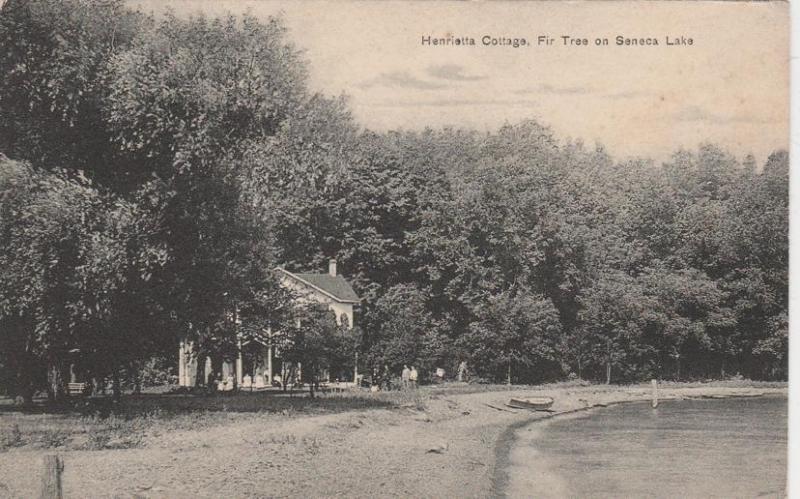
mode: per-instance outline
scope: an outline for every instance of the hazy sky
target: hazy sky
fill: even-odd
[[[160,11],[164,3],[180,14],[203,11],[211,15],[250,12],[258,17],[283,12],[292,40],[306,52],[312,76],[311,87],[329,94],[348,94],[356,119],[367,128],[381,129],[452,125],[486,130],[532,117],[552,127],[560,138],[582,138],[586,143],[602,142],[614,156],[644,155],[662,159],[679,147],[694,147],[702,141],[714,141],[741,155],[752,152],[760,163],[776,148],[789,148],[789,12],[788,3],[700,2],[516,2],[264,1],[208,1],[186,0],[167,2],[131,1],[146,11]],[[475,46],[434,46],[421,43],[424,36],[441,37],[474,38]],[[530,45],[521,47],[482,45],[483,37],[525,38]],[[616,46],[615,36],[632,38],[649,37],[657,39],[659,46]],[[588,39],[590,46],[563,46],[562,35]],[[692,45],[666,46],[666,38],[692,38]],[[537,44],[540,34],[554,39],[552,46]],[[595,46],[595,38],[609,38],[608,46]]]

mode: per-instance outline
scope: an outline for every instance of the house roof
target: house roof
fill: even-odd
[[[346,279],[342,275],[331,276],[330,274],[306,273],[294,273],[281,269],[277,269],[285,274],[303,283],[324,293],[337,301],[345,303],[359,303],[360,299]]]

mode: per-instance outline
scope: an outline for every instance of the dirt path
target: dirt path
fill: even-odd
[[[632,400],[646,400],[650,395],[650,387],[587,387],[486,392],[462,395],[432,395],[424,408],[373,409],[339,414],[287,418],[274,415],[254,416],[250,419],[199,430],[181,430],[149,435],[143,448],[115,450],[62,452],[66,467],[63,477],[65,497],[401,497],[491,497],[503,479],[503,455],[507,452],[509,428],[549,414],[507,409],[504,405],[510,396],[550,395],[557,400],[552,409],[561,414],[597,405]],[[14,449],[0,454],[0,497],[29,497],[37,495],[43,450]],[[662,398],[787,393],[785,388],[678,387],[661,389]]]

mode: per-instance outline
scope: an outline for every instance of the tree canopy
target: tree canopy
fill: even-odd
[[[66,363],[77,363],[97,377],[125,378],[154,356],[170,357],[180,337],[192,339],[216,364],[235,347],[237,339],[283,328],[283,350],[316,374],[330,368],[348,371],[355,348],[366,371],[415,364],[427,373],[440,366],[452,373],[465,359],[481,378],[538,383],[574,375],[599,380],[714,377],[737,373],[756,378],[785,378],[787,366],[788,310],[788,154],[778,150],[761,166],[751,157],[739,159],[711,144],[677,152],[661,165],[647,159],[615,160],[601,148],[559,139],[543,124],[528,120],[485,133],[452,128],[378,132],[361,129],[350,114],[348,100],[309,90],[307,64],[280,18],[146,16],[117,1],[8,0],[0,19],[0,164],[0,368],[5,389],[28,398],[43,387],[57,400],[63,392]],[[317,270],[334,257],[363,299],[357,313],[358,333],[347,333],[317,309],[293,310],[291,294],[282,288],[272,271],[278,264],[300,272]]]

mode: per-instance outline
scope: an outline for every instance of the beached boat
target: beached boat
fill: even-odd
[[[520,409],[541,410],[547,410],[552,406],[554,399],[550,397],[533,397],[529,398],[512,398],[506,405],[509,407]]]

